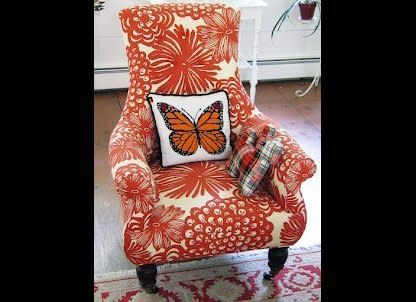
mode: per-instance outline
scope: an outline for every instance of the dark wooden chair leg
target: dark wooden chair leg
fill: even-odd
[[[158,292],[158,288],[156,285],[157,268],[155,264],[147,264],[145,265],[141,265],[136,267],[136,271],[140,284],[145,291],[150,294],[156,293]]]
[[[268,264],[270,268],[270,272],[266,273],[263,274],[264,279],[269,280],[270,280],[283,268],[286,261],[288,257],[288,249],[289,248],[286,247],[282,248],[270,248],[268,252],[268,260],[269,258]]]

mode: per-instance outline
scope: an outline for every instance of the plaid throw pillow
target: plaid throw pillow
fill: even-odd
[[[228,159],[227,164],[228,170],[231,175],[239,179],[239,187],[242,194],[249,197],[257,187],[266,173],[270,165],[273,165],[277,163],[283,150],[283,146],[278,139],[271,139],[275,133],[275,129],[269,126],[265,126],[259,135],[253,131],[241,135],[230,158]]]

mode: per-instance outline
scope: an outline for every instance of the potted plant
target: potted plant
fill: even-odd
[[[320,0],[294,0],[285,11],[280,16],[277,21],[272,30],[271,35],[272,39],[275,32],[279,31],[284,21],[289,18],[292,11],[298,6],[300,10],[300,15],[302,20],[311,20],[315,14],[316,7],[318,7],[319,13],[319,18],[317,24],[314,29],[312,33],[307,36],[313,35],[316,31],[320,24],[321,17],[320,8],[321,5]]]
[[[104,1],[98,0],[94,0],[94,11],[98,12],[99,11],[100,11],[104,9]]]
[[[307,1],[305,0],[304,2],[300,1],[298,5],[299,5],[301,18],[303,20],[310,20],[313,18],[315,11],[315,10],[317,3],[316,1]]]

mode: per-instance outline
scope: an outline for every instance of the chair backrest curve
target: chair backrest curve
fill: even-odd
[[[147,152],[148,160],[158,149],[156,135],[156,131],[149,106],[146,100],[148,92],[181,95],[202,94],[224,89],[228,94],[230,119],[232,134],[231,141],[234,142],[244,122],[252,113],[255,108],[241,83],[237,64],[238,58],[238,43],[240,19],[240,13],[238,9],[222,4],[189,4],[169,3],[171,4],[143,5],[124,9],[119,12],[129,65],[130,83],[127,97],[121,117],[135,124]]]

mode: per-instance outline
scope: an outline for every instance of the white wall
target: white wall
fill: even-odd
[[[259,47],[258,60],[287,60],[301,58],[315,58],[320,57],[320,40],[320,29],[311,37],[304,38],[313,28],[316,23],[308,24],[303,24],[298,20],[299,12],[296,8],[291,16],[292,22],[286,21],[275,37],[271,40],[270,33],[277,18],[292,0],[263,0],[269,5],[263,11],[262,25],[259,40]],[[120,23],[118,17],[118,13],[122,8],[137,5],[148,1],[118,0],[106,0],[104,10],[95,14],[94,19],[95,32],[94,47],[94,66],[96,70],[95,81],[95,89],[102,89],[123,88],[128,86],[128,74],[124,72],[114,72],[99,73],[98,69],[104,69],[123,68],[127,67],[127,61],[121,33]],[[259,66],[259,79],[275,79],[309,77],[313,77],[319,65],[315,63],[298,63],[287,65],[275,65]],[[240,31],[241,49],[242,53],[250,59],[253,32],[251,24],[243,20]],[[248,79],[248,73],[242,72],[242,79]]]

